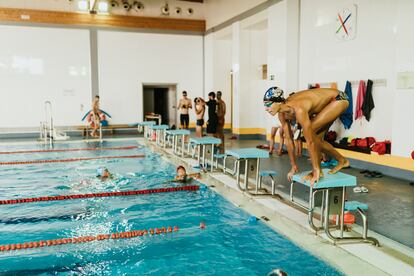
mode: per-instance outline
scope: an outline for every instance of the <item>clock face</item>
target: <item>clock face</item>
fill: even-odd
[[[344,8],[337,12],[336,16],[335,33],[336,37],[341,40],[351,40],[355,38],[356,34],[356,22],[357,12],[356,5],[351,5],[351,6]]]

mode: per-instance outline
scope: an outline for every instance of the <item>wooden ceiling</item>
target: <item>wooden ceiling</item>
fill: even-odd
[[[23,9],[0,8],[0,22],[12,22],[27,23],[68,25],[81,26],[120,28],[145,29],[167,30],[180,31],[184,31],[204,33],[205,31],[205,20],[195,20],[168,18],[146,17],[115,15],[106,15],[79,13]]]
[[[192,2],[203,3],[204,0],[179,0],[181,1]]]

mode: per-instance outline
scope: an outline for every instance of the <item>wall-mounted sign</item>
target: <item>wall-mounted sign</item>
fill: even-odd
[[[410,71],[412,72],[398,72],[397,75],[397,89],[414,89],[414,71]]]
[[[350,40],[354,39],[356,35],[357,21],[357,6],[355,5],[351,5],[349,6],[344,8],[337,12],[336,16],[335,33],[335,34],[338,39],[346,41],[346,40]]]

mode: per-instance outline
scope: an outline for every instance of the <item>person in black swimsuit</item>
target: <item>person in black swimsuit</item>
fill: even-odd
[[[210,92],[208,95],[209,97],[209,101],[205,103],[208,107],[208,114],[209,118],[207,124],[207,133],[211,135],[216,136],[218,123],[217,108],[217,102],[215,99],[216,96],[214,92]]]
[[[180,112],[180,121],[181,129],[188,129],[189,125],[189,109],[192,108],[192,104],[191,99],[187,98],[187,92],[183,90],[182,95],[183,97],[179,102],[178,108]]]

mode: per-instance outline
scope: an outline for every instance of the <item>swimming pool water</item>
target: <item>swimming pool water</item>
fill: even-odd
[[[122,240],[110,240],[6,252],[0,252],[0,273],[14,275],[229,275],[265,275],[273,269],[279,268],[291,275],[340,275],[337,271],[326,263],[300,248],[259,221],[249,222],[249,215],[209,189],[202,189],[197,191],[108,198],[83,199],[54,202],[43,202],[0,206],[0,244],[6,244],[146,229],[165,226],[179,226],[181,230],[175,233],[140,237]],[[0,166],[0,199],[7,199],[39,196],[126,190],[183,185],[167,182],[174,176],[175,167],[160,156],[143,147],[131,150],[25,154],[21,155],[0,155],[0,161],[47,159],[59,159],[81,157],[146,154],[146,158],[103,160],[92,160],[69,163],[55,163],[34,165]],[[116,175],[116,179],[102,182],[95,177],[96,167],[105,166]],[[75,148],[97,146],[101,144],[80,143],[76,144],[59,144],[55,148]],[[135,141],[103,142],[103,147],[138,145]],[[24,149],[21,147],[1,147],[0,151]],[[205,222],[206,230],[198,229],[201,221]]]

